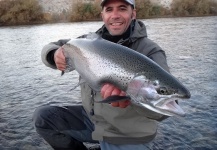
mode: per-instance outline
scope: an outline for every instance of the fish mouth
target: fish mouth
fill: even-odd
[[[163,114],[170,116],[177,115],[175,116],[180,116],[184,117],[185,116],[185,112],[184,111],[180,106],[178,103],[178,100],[182,100],[183,98],[184,97],[176,94],[172,94],[174,95],[166,95],[162,97],[164,98],[161,98],[158,100],[154,102],[152,102],[153,107]]]

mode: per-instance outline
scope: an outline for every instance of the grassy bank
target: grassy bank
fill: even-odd
[[[85,3],[79,2],[72,5],[70,9],[74,11],[65,11],[60,14],[52,14],[43,12],[42,8],[39,4],[37,0],[0,0],[0,25],[13,25],[28,24],[58,22],[73,22],[78,21],[97,20],[101,19],[100,15],[101,9],[99,2],[89,3]],[[216,1],[210,0],[173,0],[170,8],[166,8],[162,6],[153,4],[148,0],[136,0],[137,18],[143,19],[147,18],[166,17],[175,17],[198,16],[204,16],[217,15],[217,5]]]
[[[171,15],[176,16],[182,17],[183,16],[202,16],[213,15],[217,15],[217,5],[216,1],[210,0],[173,0],[172,4],[171,5]]]
[[[45,21],[43,16],[43,12],[41,6],[39,5],[37,0],[1,0],[0,3],[0,25],[14,25],[27,24],[31,24],[43,22]]]

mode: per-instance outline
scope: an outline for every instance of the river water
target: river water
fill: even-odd
[[[71,105],[79,101],[79,88],[72,92],[68,91],[77,83],[78,74],[72,72],[60,77],[60,72],[46,67],[41,61],[40,55],[42,47],[46,44],[52,41],[57,41],[58,39],[73,38],[88,32],[97,30],[102,24],[102,22],[84,22],[80,23],[67,23],[11,27],[1,27],[0,30],[0,124],[0,150],[48,150],[52,148],[35,132],[32,122],[32,115],[36,107],[47,104],[54,105]],[[158,43],[166,52],[171,73],[190,89],[192,96],[191,100],[180,102],[180,104],[187,114],[186,117],[171,117],[161,122],[156,139],[147,145],[153,150],[168,149],[174,150],[181,149],[195,150],[202,149],[217,149],[217,17],[195,17],[193,18],[167,18],[143,20],[147,27],[149,38]]]

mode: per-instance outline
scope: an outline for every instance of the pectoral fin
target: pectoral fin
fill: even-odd
[[[129,100],[132,99],[128,96],[124,96],[112,95],[114,96],[110,96],[105,99],[101,101],[96,101],[94,102],[101,103],[109,103],[121,101],[125,100]]]

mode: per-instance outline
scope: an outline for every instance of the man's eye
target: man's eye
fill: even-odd
[[[106,9],[106,12],[111,12],[113,10],[111,9]]]
[[[121,11],[125,11],[127,9],[125,7],[121,7],[120,9]]]

